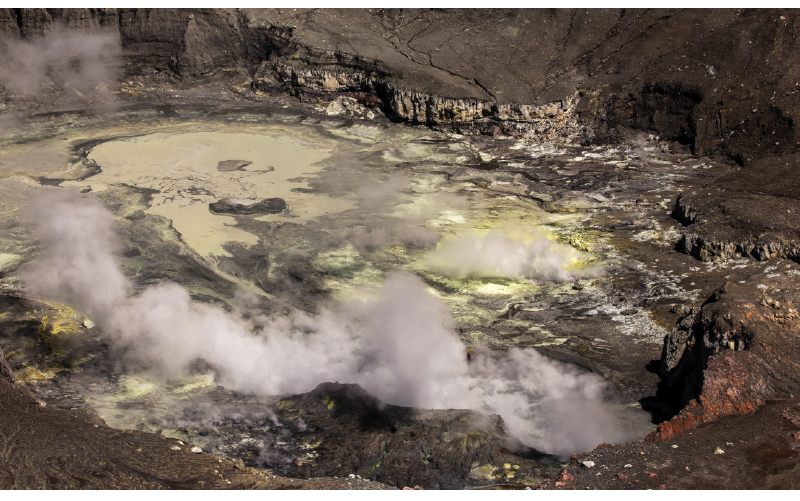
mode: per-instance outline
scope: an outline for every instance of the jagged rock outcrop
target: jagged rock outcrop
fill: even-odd
[[[800,234],[793,215],[800,209],[800,200],[784,197],[760,196],[747,193],[727,192],[719,186],[715,186],[706,193],[682,194],[678,196],[672,214],[674,218],[686,226],[683,235],[677,243],[677,249],[703,261],[752,257],[760,261],[777,258],[800,260]]]
[[[381,69],[376,61],[366,61],[340,54],[328,52],[320,54],[313,54],[306,50],[289,58],[279,59],[272,65],[272,69],[282,81],[292,87],[301,87],[328,92],[339,91],[364,91],[375,90],[377,83],[386,76],[386,70]],[[259,72],[265,73],[266,67]],[[256,78],[256,87],[260,86]]]
[[[691,255],[704,262],[726,259],[734,259],[742,257],[753,257],[760,261],[765,261],[771,258],[778,258],[791,259],[796,261],[800,260],[800,245],[796,242],[781,242],[755,243],[751,240],[746,240],[735,242],[715,241],[687,230],[678,242],[677,247],[681,251]]]
[[[680,194],[676,200],[675,207],[673,208],[672,217],[686,226],[693,224],[698,221],[698,212],[697,208],[690,204],[689,204],[685,194]]]
[[[727,291],[727,286],[719,290],[701,306],[692,307],[679,321],[677,326],[665,337],[661,357],[660,374],[662,378],[662,388],[674,390],[680,389],[680,405],[683,406],[701,393],[703,381],[702,371],[706,369],[709,358],[723,350],[747,350],[753,334],[742,329],[742,325],[733,325],[731,313],[726,310],[720,311],[712,306]]]
[[[471,99],[450,99],[399,89],[395,85],[385,84],[382,89],[383,100],[394,115],[406,121],[431,125],[452,122],[467,122],[480,119],[492,115],[493,103]]]
[[[577,100],[577,95],[563,101],[547,103],[540,105],[525,105],[513,103],[499,105],[491,101],[482,101],[474,99],[454,99],[403,90],[391,84],[383,84],[378,93],[394,115],[406,121],[431,125],[469,122],[489,117],[501,121],[516,121],[525,122],[556,117],[570,113],[573,105]]]
[[[768,400],[791,394],[800,388],[800,357],[800,317],[792,301],[796,297],[797,287],[790,277],[784,277],[769,294],[751,284],[727,283],[701,305],[691,308],[665,339],[661,357],[659,395],[661,399],[680,409],[680,413],[648,436],[649,440],[666,440],[701,423],[715,420],[722,416],[752,412]],[[762,296],[760,304],[755,301]]]
[[[266,64],[258,68],[254,80],[254,87],[261,90],[275,89],[276,83],[283,83],[284,87],[304,92],[315,91],[327,93],[334,92],[372,92],[379,98],[384,109],[398,119],[412,123],[433,125],[469,122],[486,118],[504,121],[518,121],[525,122],[568,114],[579,99],[577,93],[564,100],[540,105],[509,103],[499,105],[491,100],[450,98],[408,90],[390,82],[388,71],[379,69],[378,62],[366,62],[336,54],[281,58],[273,64],[272,74]]]

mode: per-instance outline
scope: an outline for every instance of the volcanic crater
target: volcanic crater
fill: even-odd
[[[0,488],[577,489],[796,488],[800,477],[798,257],[797,143],[793,128],[798,108],[797,58],[799,18],[795,11],[603,9],[510,10],[334,9],[0,9],[2,45],[0,152]]]

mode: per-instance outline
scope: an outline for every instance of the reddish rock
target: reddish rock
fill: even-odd
[[[751,298],[759,293],[754,286],[729,283],[718,291],[700,307],[693,310],[694,317],[682,320],[682,325],[668,336],[662,356],[664,367],[662,381],[674,394],[695,395],[678,414],[669,421],[661,424],[645,440],[658,442],[671,439],[701,424],[729,415],[752,413],[770,399],[784,397],[800,388],[793,374],[800,373],[800,364],[796,355],[800,349],[800,326],[795,318],[782,315],[777,320],[774,314],[775,304],[786,303],[772,301],[758,306],[754,305]]]
[[[565,469],[560,472],[560,473],[557,479],[556,480],[560,482],[573,481],[574,479],[573,475],[569,474],[566,469]]]

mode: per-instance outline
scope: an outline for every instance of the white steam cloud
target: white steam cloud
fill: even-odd
[[[562,282],[589,276],[598,276],[602,271],[598,268],[589,268],[579,269],[576,265],[591,257],[569,246],[550,239],[546,233],[534,228],[523,232],[517,230],[513,236],[497,230],[492,230],[484,234],[465,235],[443,239],[428,259],[428,266],[432,269],[449,275],[463,277],[471,276],[494,277],[505,277],[518,280],[533,279]]]
[[[362,219],[363,224],[354,228],[341,228],[347,235],[347,240],[357,249],[362,252],[394,245],[406,245],[423,248],[436,244],[440,237],[438,232],[425,227],[426,220],[432,216],[437,215],[446,207],[444,197],[433,197],[430,204],[426,205],[422,211],[417,213],[397,212],[398,207],[404,206],[401,195],[410,182],[406,176],[392,173],[385,181],[365,180],[352,175],[344,177],[355,186],[361,209],[372,212]],[[452,199],[446,200],[452,204]]]
[[[116,306],[124,301],[131,287],[129,281],[120,271],[115,255],[118,250],[113,220],[98,202],[78,204],[76,192],[68,191],[61,193],[53,193],[49,198],[40,200],[34,208],[34,213],[37,223],[37,235],[44,247],[34,270],[30,270],[22,277],[36,293],[46,295],[51,291],[60,298],[87,309],[99,318],[111,313]]]
[[[408,179],[404,176],[399,174],[395,174],[389,176],[385,181],[380,182],[369,180],[362,180],[358,184],[356,191],[359,198],[361,207],[368,209],[375,209],[384,207],[397,198],[397,197],[408,184]]]
[[[114,261],[113,221],[109,213],[97,203],[79,204],[75,193],[68,197],[42,202],[38,214],[42,241],[45,247],[40,259],[23,277],[31,292],[67,299],[88,309],[111,343],[165,376],[181,376],[196,359],[203,359],[218,370],[218,382],[238,391],[267,395],[309,391],[322,382],[356,383],[387,403],[428,408],[468,408],[502,415],[511,434],[539,450],[560,454],[588,450],[602,442],[624,442],[640,437],[646,426],[646,416],[640,412],[626,421],[603,396],[607,385],[600,377],[545,358],[532,349],[513,349],[501,356],[478,348],[469,362],[446,305],[428,293],[425,285],[414,275],[403,272],[389,273],[378,297],[334,309],[325,309],[315,317],[300,313],[278,318],[230,313],[210,305],[194,302],[187,291],[174,283],[162,283],[130,298],[131,286]]]
[[[349,242],[361,252],[393,245],[408,245],[421,248],[433,245],[441,238],[437,232],[426,228],[420,224],[415,225],[400,221],[388,221],[384,218],[382,226],[358,226],[350,232]]]
[[[55,28],[44,36],[33,40],[4,40],[0,49],[0,83],[7,92],[18,95],[40,94],[44,90],[51,86],[64,91],[70,90],[86,95],[109,92],[107,88],[114,79],[121,51],[118,36],[110,33],[86,33],[66,30],[62,28]]]

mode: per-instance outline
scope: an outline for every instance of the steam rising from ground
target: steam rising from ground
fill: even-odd
[[[55,28],[43,37],[29,41],[23,40],[7,40],[3,42],[0,58],[0,84],[10,93],[20,95],[40,94],[46,87],[53,86],[58,89],[71,93],[76,91],[82,95],[89,95],[108,91],[107,87],[113,82],[120,52],[119,40],[114,34],[100,33],[91,34]]]
[[[448,238],[441,241],[435,252],[429,256],[428,265],[433,269],[450,275],[463,277],[470,276],[505,277],[519,280],[532,279],[541,279],[558,282],[573,280],[583,277],[599,275],[600,270],[596,268],[579,269],[575,266],[590,256],[576,250],[572,247],[552,240],[542,231],[529,228],[525,232],[516,231],[514,236],[495,230],[482,235],[476,234]]]
[[[603,397],[607,384],[599,377],[548,359],[531,349],[513,349],[502,356],[478,349],[469,363],[446,306],[428,293],[425,285],[412,274],[397,271],[387,275],[385,286],[372,298],[312,316],[300,313],[272,318],[240,312],[229,313],[210,305],[194,302],[187,291],[174,283],[163,283],[149,288],[137,296],[130,298],[131,286],[114,261],[113,219],[99,203],[78,203],[76,194],[41,202],[38,214],[43,250],[41,259],[23,277],[31,292],[67,299],[88,309],[113,345],[164,376],[181,376],[196,359],[203,359],[218,370],[218,382],[235,390],[265,395],[310,391],[320,382],[357,383],[382,400],[393,404],[429,408],[468,408],[502,415],[510,432],[529,445],[545,451],[563,454],[590,449],[602,442],[623,442],[639,437],[646,425],[644,414],[633,416],[633,422],[624,422]]]
[[[104,208],[96,202],[78,204],[75,193],[63,192],[39,201],[34,210],[34,215],[37,221],[37,235],[44,248],[34,270],[30,270],[22,276],[35,293],[46,295],[51,291],[62,299],[85,308],[100,318],[110,314],[116,306],[123,302],[131,287],[129,281],[120,271],[115,256],[118,249],[113,220]]]
[[[362,207],[368,209],[375,209],[383,207],[389,202],[393,201],[408,184],[408,181],[404,175],[395,174],[388,177],[384,182],[364,181],[358,183],[357,193]]]
[[[437,197],[419,213],[397,212],[402,193],[409,183],[408,177],[394,173],[382,182],[351,177],[347,180],[354,186],[357,186],[356,191],[361,208],[371,212],[362,219],[363,224],[353,228],[341,228],[347,235],[348,241],[361,252],[394,245],[408,245],[416,247],[427,247],[436,243],[440,237],[439,233],[425,227],[425,221],[430,217],[438,214],[446,206],[442,197]]]

